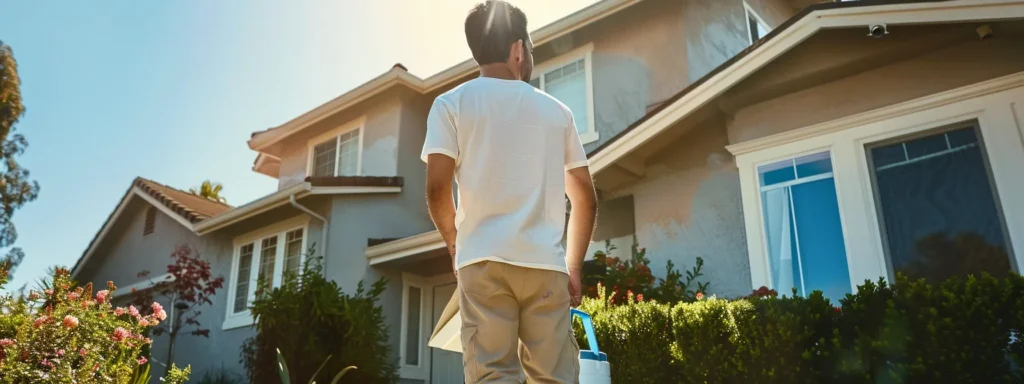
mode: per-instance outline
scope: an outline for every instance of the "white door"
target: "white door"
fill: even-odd
[[[460,384],[464,383],[464,376],[462,360],[462,354],[443,350],[436,348],[429,348],[431,355],[431,384]],[[453,282],[448,284],[438,285],[433,288],[432,313],[431,330],[435,328],[444,309],[457,287],[457,283]]]

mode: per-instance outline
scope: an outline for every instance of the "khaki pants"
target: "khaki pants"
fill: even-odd
[[[568,275],[555,271],[520,267],[500,262],[478,262],[458,270],[459,304],[462,322],[461,336],[466,383],[521,383],[521,373],[525,373],[529,383],[544,384],[578,383],[579,367],[579,348],[572,334],[569,308]]]

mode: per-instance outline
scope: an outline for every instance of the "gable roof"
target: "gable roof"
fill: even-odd
[[[821,3],[809,6],[759,40],[676,94],[589,153],[591,172],[595,174],[608,168],[617,161],[650,141],[676,123],[684,119],[772,61],[781,56],[822,29],[864,27],[877,24],[900,25],[1015,19],[1024,17],[1024,1],[1018,0],[861,0],[857,1]]]
[[[420,93],[425,94],[442,89],[458,79],[472,75],[478,71],[473,59],[469,59],[427,78],[420,78],[409,73],[404,65],[396,64],[388,71],[365,83],[279,126],[253,133],[248,143],[250,149],[260,152],[269,146],[337,112],[350,107],[395,86],[405,86]],[[535,45],[542,45],[638,3],[643,0],[600,0],[593,4],[543,27],[531,33]]]
[[[232,209],[230,205],[205,198],[158,183],[138,176],[132,184],[151,196],[173,212],[192,223],[196,223]]]
[[[180,224],[191,230],[193,224],[200,222],[218,214],[226,212],[233,208],[229,205],[197,196],[191,194],[142,177],[137,177],[98,231],[72,269],[72,278],[79,273],[81,268],[94,252],[104,237],[114,226],[133,198],[139,198],[166,214]]]

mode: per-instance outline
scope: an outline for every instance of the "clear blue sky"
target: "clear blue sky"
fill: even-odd
[[[26,114],[16,128],[31,144],[21,160],[41,186],[40,197],[14,214],[25,259],[9,289],[39,279],[49,265],[73,265],[135,178],[140,175],[184,190],[208,178],[224,184],[229,204],[238,205],[274,191],[277,181],[250,171],[255,154],[245,146],[250,133],[280,124],[388,70],[393,63],[402,62],[416,75],[426,77],[468,58],[460,23],[474,0],[351,0],[286,2],[267,0],[168,1],[48,1],[0,0],[0,40],[13,47],[19,66]],[[590,4],[595,0],[518,0],[535,29]]]

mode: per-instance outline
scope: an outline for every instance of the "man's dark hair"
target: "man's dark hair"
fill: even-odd
[[[506,62],[509,57],[510,46],[517,41],[522,39],[525,45],[528,35],[526,13],[503,0],[488,0],[475,6],[469,13],[465,21],[465,32],[468,44],[477,63],[481,65]]]

